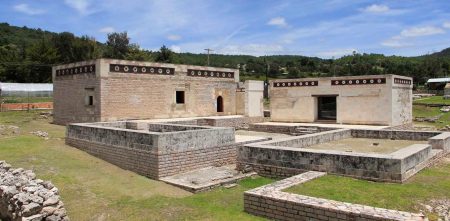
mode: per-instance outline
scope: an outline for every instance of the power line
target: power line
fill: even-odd
[[[209,67],[210,63],[210,57],[209,56],[211,51],[215,51],[209,48],[205,49],[203,49],[207,51],[207,64]]]

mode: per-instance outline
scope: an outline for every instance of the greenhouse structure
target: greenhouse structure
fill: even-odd
[[[52,97],[53,95],[53,84],[47,83],[4,83],[0,82],[0,96],[3,97]]]

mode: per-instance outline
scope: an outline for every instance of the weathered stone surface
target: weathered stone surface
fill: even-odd
[[[446,151],[450,148],[450,133],[417,131],[410,131],[355,129],[335,129],[337,130],[326,131],[310,134],[285,138],[239,146],[238,151],[237,166],[239,170],[247,170],[251,168],[260,175],[272,177],[287,177],[295,175],[305,171],[313,170],[378,181],[403,182],[426,166],[428,162],[434,160],[436,156],[440,156],[439,150]],[[414,144],[391,153],[382,154],[338,151],[336,150],[320,150],[307,148],[313,145],[352,137],[359,138],[391,139],[406,140],[428,140],[428,144]]]
[[[322,172],[315,172],[309,171],[271,184],[244,192],[244,210],[249,213],[256,215],[278,220],[386,220],[419,221],[426,220],[425,215],[373,207],[336,201],[284,192],[282,190],[308,181],[326,175]]]
[[[53,216],[48,219],[57,221],[69,219],[66,214],[63,204],[58,195],[57,188],[53,186],[50,182],[37,179],[35,175],[32,171],[20,168],[16,169],[11,169],[11,166],[3,161],[0,161],[0,220],[4,219],[14,221],[36,221],[47,220],[48,216]]]

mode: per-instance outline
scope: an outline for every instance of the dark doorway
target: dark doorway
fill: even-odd
[[[223,101],[223,100],[222,96],[218,96],[217,99],[217,112],[224,112]]]
[[[336,119],[336,103],[336,96],[320,96],[322,97],[318,97],[318,120],[326,120],[335,121]]]

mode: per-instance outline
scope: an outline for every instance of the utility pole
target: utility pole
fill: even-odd
[[[212,49],[208,48],[203,50],[207,51],[207,64],[209,67],[210,63],[210,57],[209,56],[211,51],[214,51]]]

